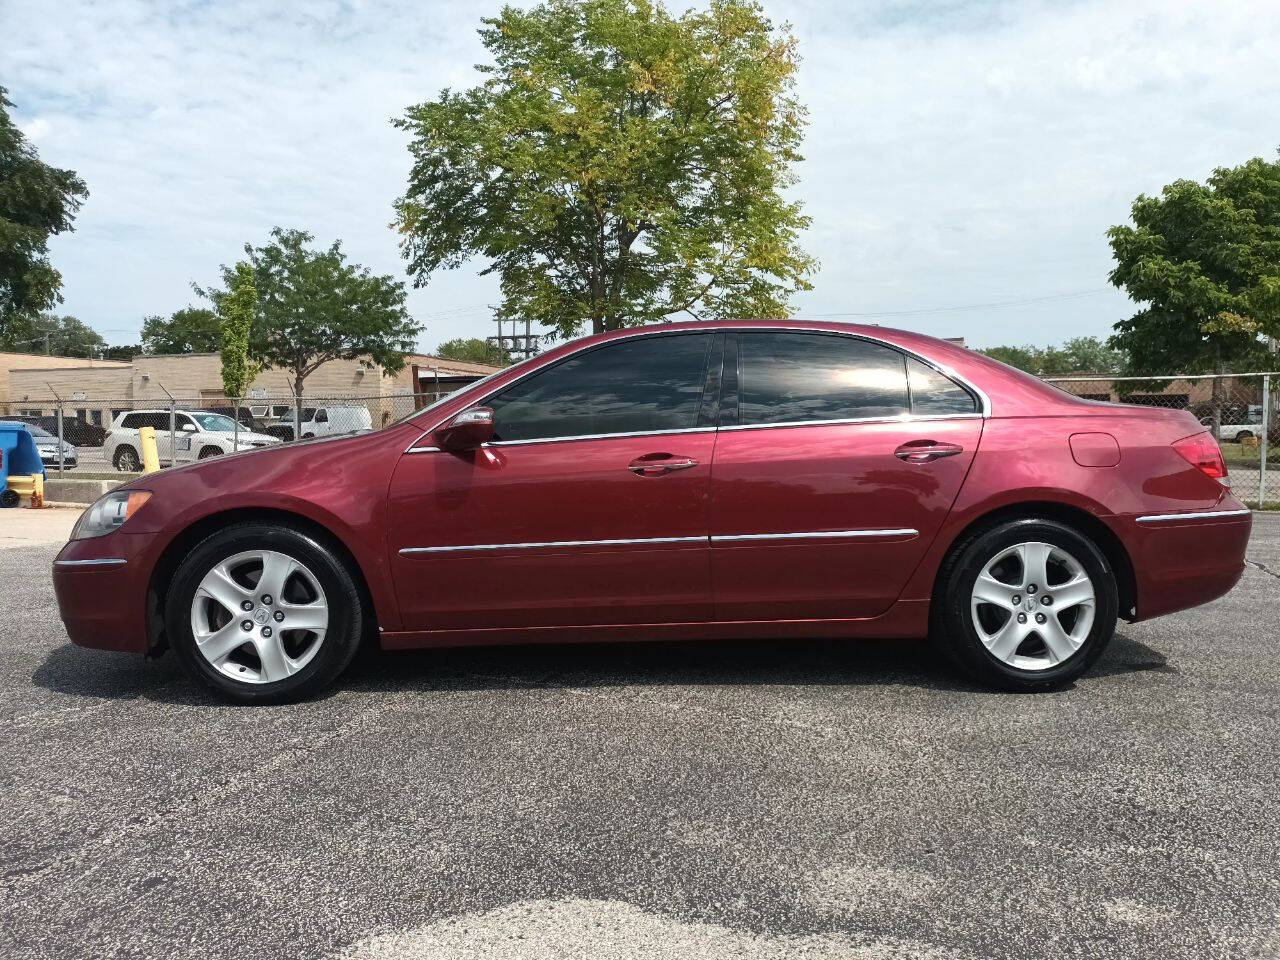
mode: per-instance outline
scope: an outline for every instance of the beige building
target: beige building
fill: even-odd
[[[0,413],[49,415],[60,397],[68,415],[106,426],[121,411],[150,405],[167,406],[171,394],[181,405],[191,407],[219,407],[227,405],[221,381],[221,356],[213,354],[139,355],[130,363],[43,356],[0,354],[0,364],[15,356],[27,361],[4,368],[4,392],[0,392]],[[357,401],[369,407],[375,426],[408,413],[440,393],[449,392],[501,368],[421,354],[407,356],[404,368],[395,375],[385,375],[380,368],[367,368],[355,361],[337,360],[325,363],[305,380],[303,401],[306,406],[347,405]],[[258,417],[282,416],[292,405],[292,378],[287,370],[264,370],[252,384],[244,400]]]
[[[0,403],[7,401],[11,395],[10,379],[11,371],[40,371],[53,372],[71,369],[85,369],[100,370],[116,368],[128,368],[130,363],[110,360],[101,360],[22,353],[0,352]]]

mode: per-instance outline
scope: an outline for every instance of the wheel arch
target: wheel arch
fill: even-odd
[[[168,647],[164,633],[164,602],[176,571],[191,550],[209,536],[230,524],[248,522],[272,523],[291,526],[331,548],[347,566],[360,593],[361,602],[366,613],[366,643],[378,636],[378,617],[367,575],[355,555],[343,541],[329,529],[302,514],[275,507],[228,508],[202,517],[184,529],[167,544],[154,565],[147,591],[147,616],[149,652],[156,656]]]
[[[1079,507],[1056,501],[1038,500],[1008,504],[983,513],[955,532],[948,542],[938,569],[939,575],[958,544],[967,540],[972,534],[1013,520],[1026,519],[1044,519],[1059,522],[1087,536],[1098,546],[1115,572],[1121,619],[1130,620],[1136,618],[1137,592],[1135,572],[1127,549],[1114,531],[1098,517]],[[934,591],[938,589],[939,576],[935,576]]]

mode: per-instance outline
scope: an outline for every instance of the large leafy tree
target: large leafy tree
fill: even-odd
[[[394,373],[403,368],[405,355],[414,349],[419,328],[406,313],[404,284],[391,277],[372,274],[368,268],[348,263],[338,241],[326,249],[311,249],[312,235],[303,231],[274,228],[270,242],[258,247],[246,243],[244,249],[257,297],[256,314],[249,339],[248,354],[267,367],[286,369],[292,375],[295,394],[300,403],[306,379],[326,362],[337,359],[354,359],[367,367]],[[224,289],[196,290],[212,300],[220,313],[241,285],[237,264],[220,268]]]
[[[1077,337],[1069,339],[1061,346],[999,346],[985,349],[980,352],[1000,361],[1038,376],[1059,376],[1076,373],[1091,373],[1114,374],[1122,371],[1126,364],[1126,357],[1123,351],[1112,347],[1098,337]]]
[[[512,362],[508,351],[496,344],[480,338],[456,338],[442,343],[435,349],[434,354],[439,357],[461,361],[505,366]]]
[[[21,348],[28,352],[41,352],[57,356],[89,358],[102,357],[108,348],[102,336],[82,321],[73,316],[62,316],[46,313],[35,318],[28,330],[33,336],[28,345]]]
[[[10,119],[8,109],[13,106],[0,86],[0,345],[14,346],[30,341],[37,316],[61,302],[61,277],[48,260],[48,238],[72,230],[74,218],[88,192],[84,182],[72,171],[43,164],[34,148]]]
[[[1143,306],[1133,317],[1119,322],[1110,343],[1128,353],[1130,372],[1137,374],[1242,372],[1274,363],[1263,337],[1280,335],[1280,163],[1255,158],[1235,168],[1218,168],[1204,184],[1182,179],[1164,187],[1159,197],[1139,196],[1132,205],[1132,224],[1116,226],[1107,231],[1116,263],[1109,279]],[[1223,398],[1222,381],[1215,378],[1212,406],[1215,433],[1220,425]]]
[[[791,293],[806,288],[816,262],[802,251],[797,238],[810,220],[783,193],[791,183],[806,114],[793,92],[797,60],[795,40],[783,30],[777,32],[753,0],[712,0],[710,7],[675,16],[651,0],[548,0],[527,10],[506,6],[479,31],[493,62],[478,67],[487,77],[482,85],[411,107],[397,125],[411,133],[412,173],[396,210],[410,272],[420,286],[436,271],[480,256],[501,279],[500,318],[529,318],[567,336],[587,327],[596,332],[686,314],[697,317],[783,316]]]
[[[215,311],[205,308],[189,306],[174,312],[168,319],[157,315],[144,318],[141,333],[142,342],[145,352],[152,354],[210,353],[219,351],[221,347],[221,327],[219,318]]]

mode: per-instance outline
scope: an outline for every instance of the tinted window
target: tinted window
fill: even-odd
[[[496,439],[523,440],[692,428],[696,426],[702,396],[710,333],[636,338],[587,351],[529,377],[487,401],[496,413]]]
[[[783,333],[742,333],[740,340],[740,421],[743,425],[898,416],[908,412],[907,387],[903,356],[890,348],[849,337]]]
[[[121,428],[132,429],[136,429],[144,425],[142,418],[143,414],[127,414],[120,423]]]
[[[913,358],[907,358],[907,364],[911,394],[912,412],[917,415],[929,416],[977,413],[976,399],[965,389],[944,375]]]

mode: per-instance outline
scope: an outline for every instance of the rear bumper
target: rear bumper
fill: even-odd
[[[1137,589],[1136,620],[1143,620],[1207,603],[1224,595],[1237,584],[1245,568],[1245,558],[1252,525],[1252,513],[1246,509],[1236,507],[1222,510],[1136,516],[1120,520],[1122,539],[1129,545]]]
[[[150,646],[146,621],[147,595],[151,565],[145,549],[152,538],[145,535],[130,535],[117,532],[106,537],[68,542],[54,561],[52,579],[61,617],[71,640],[76,645],[98,649],[145,653]]]

